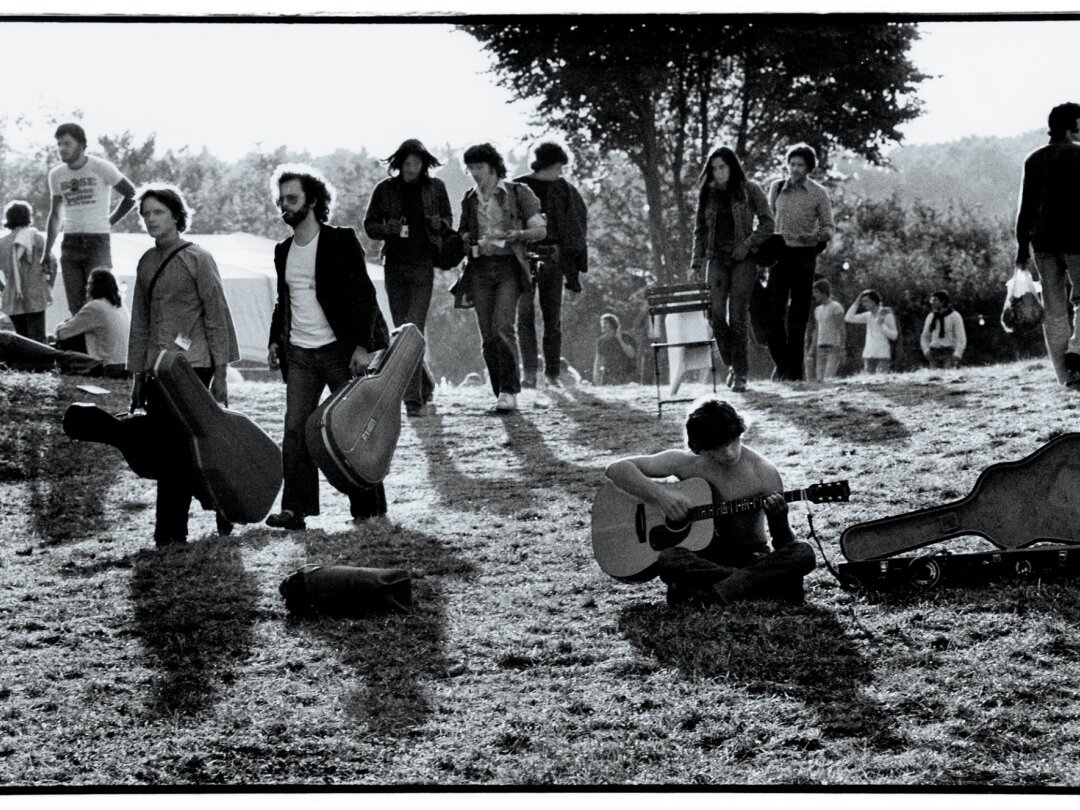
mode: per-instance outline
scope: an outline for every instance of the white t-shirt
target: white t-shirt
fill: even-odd
[[[64,201],[64,232],[68,234],[106,234],[110,232],[111,190],[124,176],[112,163],[102,158],[87,155],[87,161],[79,170],[73,170],[63,163],[53,168],[48,175],[50,197],[62,196]]]
[[[316,297],[315,282],[315,266],[319,235],[306,245],[300,246],[294,240],[290,246],[286,261],[285,281],[289,289],[291,312],[290,344],[303,348],[314,349],[334,342],[336,338]]]

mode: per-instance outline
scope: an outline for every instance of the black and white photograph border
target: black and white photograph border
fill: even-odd
[[[299,11],[294,5],[191,2],[159,19],[127,4],[0,6],[0,52],[22,69],[0,108],[0,204],[30,199],[38,231],[47,232],[48,169],[60,164],[52,132],[68,119],[85,125],[91,153],[110,159],[137,186],[160,179],[179,186],[191,207],[190,240],[213,254],[235,322],[240,360],[230,368],[228,405],[282,444],[287,389],[264,355],[276,296],[274,244],[290,236],[270,184],[277,163],[309,162],[331,179],[337,195],[330,222],[358,233],[379,308],[393,329],[382,243],[365,232],[365,211],[397,145],[419,137],[440,160],[456,226],[473,177],[461,157],[467,146],[492,142],[513,178],[528,174],[538,143],[551,140],[571,155],[564,174],[588,204],[590,266],[579,293],[563,290],[560,382],[521,390],[514,412],[495,413],[474,313],[452,307],[455,272],[436,271],[427,335],[433,397],[419,416],[403,413],[386,484],[387,514],[356,522],[346,499],[321,477],[321,508],[300,532],[240,523],[222,537],[213,509],[191,509],[186,545],[155,548],[155,482],[136,475],[118,449],[65,435],[63,414],[76,402],[117,414],[130,410],[130,380],[0,369],[0,710],[0,791],[8,802],[133,801],[177,802],[292,801],[274,790],[299,791],[312,801],[495,803],[565,800],[699,805],[720,801],[1064,803],[1080,787],[1080,583],[1050,572],[939,586],[916,577],[901,590],[850,589],[827,568],[845,560],[840,537],[852,526],[958,503],[977,506],[988,469],[1023,476],[1022,460],[1078,427],[1080,400],[1056,378],[1039,327],[1007,333],[1001,315],[1016,250],[1015,224],[1026,155],[1044,145],[1050,107],[1076,99],[1078,14],[1061,3],[1028,8],[774,3],[745,16],[734,4],[667,4],[662,19],[643,4],[547,5],[532,22],[575,22],[584,11],[642,24],[688,20],[811,28],[862,13],[918,27],[905,55],[921,78],[891,102],[894,110],[919,102],[860,151],[817,126],[821,180],[836,210],[835,236],[816,261],[845,309],[872,285],[897,314],[904,351],[885,375],[862,373],[863,326],[849,325],[845,373],[831,381],[770,379],[773,357],[751,322],[748,390],[725,389],[721,351],[675,380],[671,350],[654,355],[645,287],[689,280],[694,208],[708,150],[735,135],[721,123],[709,137],[687,124],[682,168],[665,176],[663,219],[652,219],[640,160],[596,133],[566,132],[558,120],[586,120],[496,61],[492,41],[455,26],[515,22],[498,4],[413,3],[407,8],[349,3]],[[841,478],[851,483],[850,501],[818,504],[793,496],[786,512],[795,538],[819,541],[801,605],[772,600],[673,607],[659,579],[629,583],[607,576],[594,559],[590,508],[615,461],[687,446],[686,411],[712,395],[732,404],[747,423],[743,442],[777,467],[786,490]],[[284,578],[312,564],[409,572],[411,608],[345,618],[293,616],[278,589]],[[967,328],[968,348],[958,368],[928,368],[919,344],[932,292],[948,286]],[[594,346],[609,312],[637,345],[635,381],[601,386]],[[140,255],[155,245],[136,208],[112,229],[112,265],[129,309]],[[907,561],[1002,551],[978,528],[913,540]],[[802,140],[787,124],[745,168],[764,191],[786,175],[786,148]],[[1071,514],[1073,495],[1050,482],[1036,509]],[[69,315],[61,282],[44,316],[48,332]],[[363,799],[332,792],[378,791]]]

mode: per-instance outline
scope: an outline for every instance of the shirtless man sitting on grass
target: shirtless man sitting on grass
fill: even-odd
[[[728,604],[735,600],[761,598],[803,603],[803,579],[815,566],[814,550],[808,543],[796,540],[789,525],[781,478],[774,464],[740,441],[747,425],[731,405],[711,397],[695,403],[685,422],[689,450],[673,449],[650,455],[624,458],[611,464],[605,473],[619,488],[657,506],[672,524],[684,520],[691,508],[703,505],[691,503],[684,494],[657,481],[672,476],[681,480],[700,477],[709,483],[715,503],[766,494],[763,512],[746,512],[715,517],[712,543],[698,553],[681,547],[663,550],[658,558],[659,577],[668,586],[667,604]],[[765,533],[766,522],[773,543],[771,550]]]

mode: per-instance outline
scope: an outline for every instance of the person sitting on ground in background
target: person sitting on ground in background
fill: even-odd
[[[617,385],[635,381],[637,348],[633,338],[623,333],[618,317],[611,313],[606,313],[600,318],[601,334],[596,340],[593,379],[594,385]]]
[[[958,367],[966,346],[967,338],[962,316],[952,308],[949,294],[943,290],[937,290],[932,295],[930,301],[932,311],[927,315],[920,338],[921,349],[928,361],[931,369],[954,368]]]
[[[815,568],[815,555],[810,544],[795,539],[789,524],[781,477],[775,465],[741,441],[747,424],[731,405],[711,397],[695,402],[687,417],[685,426],[688,449],[672,449],[651,455],[627,457],[611,464],[605,473],[618,487],[657,506],[672,525],[685,521],[691,509],[702,504],[690,503],[684,494],[657,481],[672,475],[680,480],[700,477],[709,483],[715,503],[765,495],[764,512],[743,512],[715,517],[713,539],[705,549],[695,552],[678,546],[660,552],[658,564],[660,578],[667,586],[668,605],[726,603],[740,599],[767,598],[803,603],[803,578]],[[765,532],[766,523],[772,543],[771,552]]]
[[[806,337],[806,353],[808,370],[818,382],[836,377],[845,355],[846,343],[846,330],[843,307],[831,297],[831,286],[826,279],[818,279],[813,286],[813,297],[815,308]]]
[[[13,323],[17,334],[40,343],[45,343],[45,311],[48,304],[48,294],[55,277],[50,275],[49,265],[44,262],[45,250],[45,237],[32,226],[33,209],[30,204],[21,200],[14,200],[7,205],[4,212],[4,226],[11,231],[0,239],[0,285],[3,291],[0,297],[0,307]]]
[[[127,357],[130,326],[130,316],[121,299],[116,279],[108,267],[100,267],[92,270],[88,278],[86,294],[87,301],[75,315],[56,326],[56,335],[59,349],[70,349],[72,341],[81,338],[85,353],[102,361],[105,377],[128,377],[125,367]]]
[[[892,344],[898,337],[899,333],[894,313],[890,308],[882,306],[881,296],[875,290],[867,289],[862,292],[845,313],[844,320],[848,323],[856,324],[860,323],[866,325],[866,334],[862,356],[864,361],[864,371],[869,374],[888,372],[891,368]]]

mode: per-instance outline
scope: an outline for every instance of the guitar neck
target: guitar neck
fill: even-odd
[[[696,507],[690,510],[690,520],[695,521],[730,515],[760,511],[764,508],[765,495],[760,495],[729,501]],[[783,492],[784,501],[788,503],[807,499],[806,489],[797,489]]]

